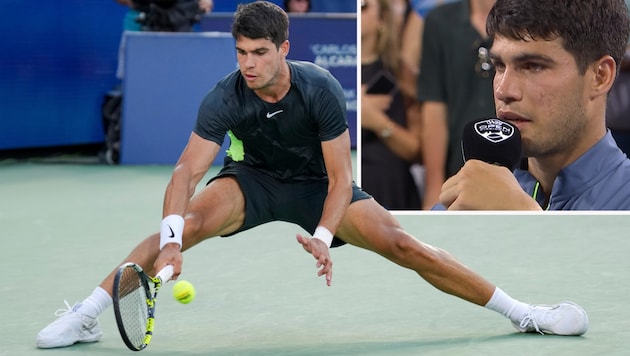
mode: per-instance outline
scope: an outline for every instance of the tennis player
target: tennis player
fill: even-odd
[[[630,161],[618,147],[606,125],[607,96],[619,71],[630,32],[627,7],[623,0],[501,0],[496,2],[487,20],[487,31],[494,41],[489,54],[496,70],[494,81],[495,104],[498,117],[512,123],[520,129],[525,160],[521,168],[513,174],[504,168],[474,160],[468,161],[460,171],[445,182],[440,195],[440,202],[450,210],[630,210]]]
[[[351,244],[377,253],[397,264],[415,271],[428,282],[440,290],[499,313],[509,319],[519,331],[565,335],[582,335],[588,330],[588,318],[584,310],[574,303],[565,302],[552,306],[534,306],[516,300],[459,262],[445,251],[421,242],[403,230],[391,214],[353,183],[349,133],[347,126],[345,97],[340,84],[330,73],[310,63],[289,61],[288,16],[281,8],[270,2],[258,1],[237,7],[231,31],[235,39],[239,69],[223,78],[202,101],[197,121],[188,143],[175,167],[165,193],[161,231],[142,241],[124,261],[135,261],[151,274],[168,264],[173,264],[176,277],[182,270],[182,252],[211,237],[230,236],[267,222],[282,221],[298,224],[311,235],[296,234],[298,243],[317,260],[318,273],[330,286],[334,269],[328,247]],[[96,317],[112,303],[113,271],[82,303],[72,306],[37,335],[36,345],[41,348],[63,347],[79,342],[95,342],[103,336]],[[210,167],[220,148],[226,134],[230,135],[231,145],[222,170],[196,195],[194,189]]]

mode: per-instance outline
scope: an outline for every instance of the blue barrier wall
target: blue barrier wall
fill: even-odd
[[[120,160],[120,164],[175,164],[185,146],[196,121],[199,105],[206,94],[224,76],[235,69],[236,60],[232,36],[228,33],[169,33],[131,32],[126,34],[126,50]],[[222,162],[229,139],[227,139],[215,163]]]
[[[0,15],[0,32],[2,36],[0,43],[0,150],[9,149],[98,143],[103,141],[103,133],[99,110],[104,94],[116,84],[115,72],[119,42],[122,31],[122,23],[126,8],[111,0],[44,0],[38,1],[2,0],[2,11]]]

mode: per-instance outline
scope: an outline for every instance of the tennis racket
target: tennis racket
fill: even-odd
[[[157,294],[162,284],[167,282],[173,276],[173,265],[167,265],[154,277],[148,276],[139,265],[129,262],[120,266],[115,276],[113,288],[113,306],[117,324],[121,337],[128,348],[134,351],[140,351],[147,347],[151,340],[154,328],[155,306]]]

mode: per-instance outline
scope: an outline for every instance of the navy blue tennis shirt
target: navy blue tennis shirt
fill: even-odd
[[[336,78],[328,71],[310,62],[287,60],[291,78],[291,87],[288,93],[279,101],[275,103],[266,102],[248,87],[238,69],[224,77],[206,96],[201,103],[194,132],[203,138],[221,145],[229,129],[234,137],[242,142],[244,154],[241,163],[263,170],[277,179],[297,181],[315,179],[328,180],[321,146],[321,142],[336,138],[347,130],[346,101],[342,87]],[[228,162],[233,160],[228,154],[225,160]]]

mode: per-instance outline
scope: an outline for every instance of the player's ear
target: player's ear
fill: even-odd
[[[286,40],[280,45],[279,49],[283,56],[284,57],[286,58],[287,57],[289,52],[290,44],[288,40]]]
[[[593,63],[586,71],[590,70],[593,78],[591,88],[591,97],[594,98],[602,95],[606,95],[610,90],[617,75],[617,66],[615,61],[610,55],[606,55]]]

